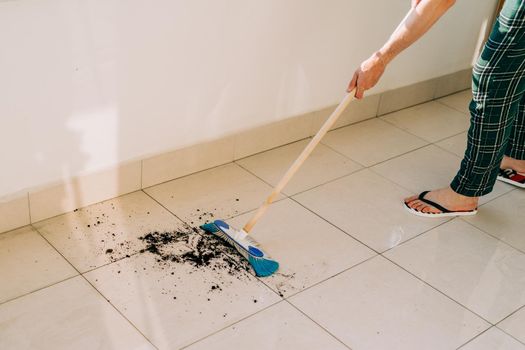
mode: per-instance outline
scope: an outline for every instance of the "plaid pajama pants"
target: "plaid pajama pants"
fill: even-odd
[[[501,161],[504,155],[517,159],[525,160],[525,0],[507,0],[497,20],[477,62],[473,69],[472,89],[473,97],[469,107],[471,114],[471,125],[468,132],[467,148],[460,169],[450,185],[455,192],[466,196],[475,197],[490,193],[495,183]]]

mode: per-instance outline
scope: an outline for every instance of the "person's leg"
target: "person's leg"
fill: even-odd
[[[520,102],[517,116],[516,116],[514,124],[504,157],[501,164],[501,169],[511,169],[519,173],[525,173],[525,95]]]
[[[453,211],[473,210],[477,207],[478,197],[490,192],[496,180],[501,162],[511,135],[519,104],[525,92],[525,33],[525,5],[523,1],[515,0],[507,0],[505,5],[478,60],[473,72],[473,99],[470,105],[471,117],[471,126],[468,133],[468,145],[459,171],[449,187],[429,192],[425,198]],[[416,195],[404,200],[408,207],[424,213],[441,213],[440,209],[436,208],[421,200]]]

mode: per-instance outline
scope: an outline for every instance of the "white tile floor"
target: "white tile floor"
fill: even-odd
[[[209,212],[242,227],[307,141],[293,144],[59,216],[0,236],[0,349],[288,349],[408,349],[516,350],[525,348],[525,191],[498,183],[491,195],[484,199],[477,216],[466,219],[425,219],[410,215],[402,209],[402,197],[434,187],[446,185],[457,169],[464,144],[469,94],[465,92],[331,132],[283,194],[252,232],[254,236],[282,266],[276,275],[268,278],[255,278],[249,271],[203,268],[161,259],[146,251],[139,237],[153,231],[184,230],[184,223],[195,226],[210,218]]]

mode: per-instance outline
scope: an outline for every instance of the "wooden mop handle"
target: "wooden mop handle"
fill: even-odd
[[[256,223],[264,214],[270,205],[275,199],[297,171],[320,141],[335,123],[339,117],[346,108],[352,99],[353,93],[347,93],[347,94],[317,133],[313,138],[295,161],[290,167],[264,203],[260,207],[250,221],[244,226],[243,230],[248,233],[250,232]]]

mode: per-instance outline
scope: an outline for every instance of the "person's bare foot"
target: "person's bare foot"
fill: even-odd
[[[479,197],[469,197],[456,193],[449,187],[431,191],[425,195],[425,198],[436,203],[452,212],[461,211],[468,211],[475,210],[477,207]],[[418,195],[405,198],[405,203],[411,208],[422,213],[442,213],[439,209],[418,199]]]
[[[500,166],[501,169],[511,169],[519,173],[525,173],[525,160],[520,160],[508,157],[509,156],[504,156]]]

